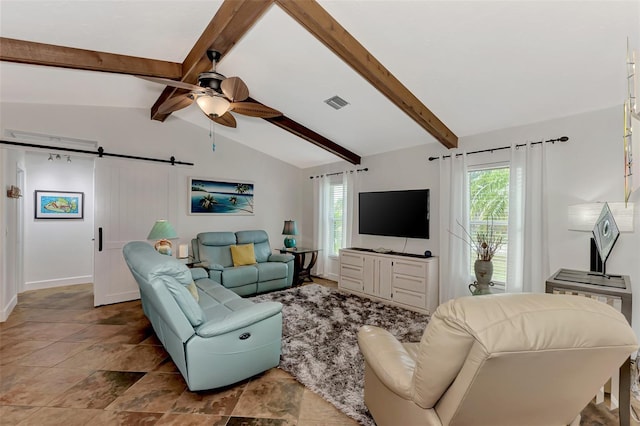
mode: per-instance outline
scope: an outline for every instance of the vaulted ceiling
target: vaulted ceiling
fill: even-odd
[[[640,44],[640,1],[317,1],[266,0],[262,1],[43,1],[1,0],[0,5],[0,74],[0,101],[36,103],[150,108],[150,116],[167,121],[181,119],[208,129],[211,123],[194,105],[164,117],[156,107],[175,92],[128,74],[155,74],[196,84],[198,73],[211,68],[203,54],[211,45],[224,53],[217,70],[227,76],[240,76],[247,84],[253,98],[283,112],[287,117],[269,121],[235,115],[239,125],[234,129],[215,125],[218,133],[302,168],[344,159],[357,163],[360,157],[416,145],[438,143],[448,147],[456,146],[458,137],[619,105],[624,101],[626,87],[625,60],[627,39]],[[77,59],[85,69],[91,61],[118,74],[6,62],[12,61],[32,63],[61,62],[68,67]],[[338,94],[350,104],[337,112],[322,101]],[[5,40],[9,39],[102,52],[74,55],[72,50]],[[125,59],[126,70],[120,70],[122,55],[154,60]],[[8,56],[18,51],[18,59]]]

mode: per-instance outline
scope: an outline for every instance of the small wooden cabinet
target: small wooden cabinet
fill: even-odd
[[[344,290],[409,309],[425,313],[433,313],[438,304],[438,259],[434,257],[427,258],[422,256],[397,253],[378,253],[371,250],[350,248],[340,250],[340,269],[339,288]]]

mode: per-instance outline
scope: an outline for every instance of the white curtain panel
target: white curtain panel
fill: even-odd
[[[548,249],[546,182],[545,163],[546,150],[545,143],[533,145],[529,143],[525,146],[517,147],[513,146],[511,150],[509,193],[508,246],[506,292],[544,292],[544,283],[549,274]]]
[[[356,170],[352,170],[343,172],[343,189],[344,193],[343,220],[343,229],[342,248],[349,248],[352,244],[352,238],[354,227],[354,218],[356,214],[355,209],[357,205],[356,197],[358,196],[358,174]]]
[[[440,267],[439,298],[441,303],[454,298],[470,295],[468,288],[470,281],[469,269],[470,261],[470,252],[469,245],[464,241],[465,231],[469,229],[468,182],[466,152],[459,156],[453,153],[449,159],[440,159],[440,215],[443,225],[440,231],[441,250],[440,257]]]
[[[314,246],[319,249],[317,261],[314,270],[314,275],[324,277],[326,272],[325,269],[328,265],[329,241],[329,227],[330,189],[329,177],[322,176],[314,178],[314,198],[315,202],[314,215]]]

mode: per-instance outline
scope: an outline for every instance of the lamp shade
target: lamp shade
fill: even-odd
[[[568,229],[578,231],[591,232],[594,227],[596,222],[600,215],[604,204],[602,203],[585,203],[581,204],[572,205],[568,207]],[[608,205],[619,228],[620,232],[634,232],[634,203],[613,202]]]
[[[157,220],[151,230],[147,238],[148,240],[177,239],[178,237],[175,230],[171,224],[166,220]]]
[[[296,245],[296,240],[290,236],[298,235],[298,231],[296,221],[292,220],[285,220],[282,234],[288,236],[284,240],[284,244],[286,248],[295,249]]]
[[[298,231],[296,221],[292,220],[285,220],[284,225],[282,233],[284,235],[298,235]]]
[[[221,97],[217,96],[199,96],[196,101],[199,106],[204,113],[210,117],[216,118],[221,116],[227,112],[230,106],[229,101]]]

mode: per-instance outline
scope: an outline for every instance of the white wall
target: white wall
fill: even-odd
[[[548,233],[550,274],[561,268],[589,270],[589,247],[590,233],[568,230],[567,210],[570,205],[588,202],[622,202],[624,196],[622,106],[555,120],[464,138],[463,145],[476,147],[530,140],[546,139],[565,135],[570,137],[570,142],[547,146],[548,213],[549,227]],[[637,257],[640,252],[640,194],[637,190],[629,200],[636,203],[633,233],[622,233],[607,262],[608,273],[630,275],[633,292],[633,324],[636,334],[640,335],[640,264]]]
[[[20,235],[16,226],[17,216],[24,206],[24,198],[15,199],[6,197],[6,190],[12,185],[19,186],[24,195],[24,189],[17,180],[17,169],[24,169],[24,154],[19,151],[0,148],[0,181],[2,189],[0,196],[0,285],[0,320],[4,322],[17,302],[17,294],[22,284],[22,276],[17,267],[22,251],[19,245]]]
[[[550,274],[561,268],[589,270],[589,233],[568,230],[567,206],[580,203],[602,201],[619,202],[623,200],[624,189],[623,170],[622,107],[617,107],[544,122],[460,138],[460,149],[469,151],[566,136],[570,138],[568,143],[547,144],[548,217],[549,221],[548,233]],[[429,249],[435,255],[439,255],[439,233],[441,227],[439,213],[439,160],[431,162],[427,158],[432,155],[450,154],[444,148],[434,145],[418,147],[365,158],[362,165],[371,171],[360,174],[360,187],[361,191],[427,187],[431,189],[431,238],[427,240],[409,240],[406,251],[416,253]],[[636,191],[630,201],[635,202],[635,232],[622,234],[612,252],[607,265],[608,272],[629,275],[632,283],[634,302],[633,326],[640,336],[640,242],[640,191]],[[353,244],[371,248],[381,246],[401,251],[404,243],[403,238],[361,236],[353,235]],[[509,150],[467,156],[469,165],[489,164],[509,160]],[[313,216],[311,183],[306,183],[305,224],[303,232],[306,238],[312,236]],[[342,163],[305,170],[310,175],[339,170],[345,167]]]
[[[177,221],[173,224],[181,239],[173,244],[188,243],[198,232],[223,230],[264,229],[269,233],[272,248],[281,247],[283,237],[281,233],[284,219],[301,217],[302,206],[300,181],[304,176],[298,168],[249,148],[233,140],[215,135],[216,149],[214,153],[208,131],[172,116],[163,123],[150,120],[148,109],[2,103],[0,107],[0,130],[4,134],[5,129],[18,130],[95,141],[104,148],[105,152],[168,159],[174,155],[177,161],[192,162],[195,166],[176,166],[179,191],[173,196],[179,213]],[[189,176],[254,182],[255,216],[191,216],[187,214],[187,181]],[[29,274],[36,281],[42,278],[40,272],[30,271],[38,262],[29,257]],[[138,165],[138,161],[130,160],[131,167]],[[34,171],[27,170],[28,177]],[[153,223],[148,223],[148,230],[152,227]]]
[[[27,152],[26,157],[25,220],[25,237],[24,290],[93,282],[93,180],[94,158],[71,156],[71,163],[67,162],[65,155],[60,160],[48,161],[49,153],[39,152]],[[84,219],[34,219],[34,194],[35,190],[84,192]]]

